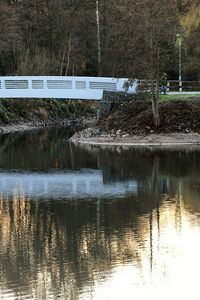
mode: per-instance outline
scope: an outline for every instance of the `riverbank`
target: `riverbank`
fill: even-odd
[[[91,123],[91,120],[85,120],[81,118],[80,119],[72,120],[68,120],[62,119],[53,121],[49,121],[43,122],[44,121],[27,122],[19,124],[15,124],[0,126],[0,134],[6,134],[11,133],[24,132],[26,131],[40,129],[48,127],[60,126],[64,126],[68,127],[73,126],[82,127],[87,126],[87,122]]]
[[[162,103],[160,105],[160,112],[161,126],[155,130],[150,102],[140,101],[133,101],[129,103],[126,103],[114,108],[109,116],[99,122],[98,126],[92,127],[76,133],[70,140],[75,143],[91,144],[96,145],[119,145],[142,146],[146,145],[153,146],[185,145],[200,145],[200,103],[199,99],[194,101],[182,101]]]
[[[184,134],[184,133],[159,134],[138,135],[128,136],[119,136],[121,135],[115,136],[109,135],[109,134],[96,137],[91,136],[91,132],[95,132],[93,128],[88,128],[84,130],[75,134],[70,140],[71,142],[76,143],[86,144],[93,145],[106,145],[104,146],[112,145],[110,146],[116,145],[121,146],[119,145],[132,146],[163,146],[178,145],[176,146],[185,145],[200,145],[200,134],[192,132]]]
[[[37,100],[31,99],[22,100],[16,99],[4,99],[0,101],[0,134],[12,133],[19,132],[47,127],[60,125],[67,126],[71,126],[82,127],[86,126],[93,125],[95,121],[95,113],[96,109],[90,104],[84,103],[81,101],[73,102],[75,101],[50,100],[44,99],[46,100],[38,99]]]

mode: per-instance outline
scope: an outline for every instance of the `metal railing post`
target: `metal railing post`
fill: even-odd
[[[167,92],[170,92],[170,81],[168,81],[167,84]]]

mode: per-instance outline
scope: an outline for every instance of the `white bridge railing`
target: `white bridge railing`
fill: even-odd
[[[137,82],[133,82],[132,86],[125,88],[125,82],[129,79],[125,78],[116,79],[118,78],[93,77],[59,76],[11,76],[7,77],[0,77],[0,98],[51,98],[70,99],[101,100],[103,96],[103,91],[125,92],[132,93],[136,93]]]

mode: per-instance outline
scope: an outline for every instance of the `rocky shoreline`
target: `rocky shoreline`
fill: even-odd
[[[55,125],[60,123],[58,122],[42,122],[36,121],[38,122],[27,122],[19,124],[12,124],[10,125],[0,126],[0,133],[1,135],[6,134],[13,133],[22,132],[30,130],[40,129],[46,127],[54,126]]]
[[[76,133],[69,140],[74,143],[78,143],[92,145],[101,145],[112,146],[116,145],[135,146],[167,146],[174,145],[172,146],[178,145],[176,146],[185,145],[200,145],[200,134],[194,132],[182,133],[154,134],[132,135],[126,134],[119,130],[116,133],[112,132],[109,133],[103,132],[97,127],[90,127]]]
[[[5,134],[23,132],[27,131],[40,129],[49,127],[60,126],[70,127],[73,126],[81,128],[83,128],[92,124],[92,125],[97,121],[93,118],[86,118],[88,119],[82,118],[76,118],[74,119],[64,119],[43,121],[35,121],[23,122],[15,124],[3,125],[0,126],[0,135],[4,135]]]

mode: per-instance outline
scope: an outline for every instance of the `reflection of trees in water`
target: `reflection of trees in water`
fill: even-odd
[[[188,179],[189,180],[185,179],[181,181],[180,189],[181,193],[184,197],[184,205],[186,209],[198,215],[200,214],[200,179],[199,175],[197,176],[192,176]]]
[[[131,179],[144,180],[150,177],[157,157],[159,158],[159,174],[162,176],[184,177],[190,174],[199,175],[199,168],[200,152],[198,148],[186,148],[182,150],[171,149],[135,148],[120,147],[102,148],[94,147],[85,145],[83,146],[67,143],[67,139],[70,137],[71,133],[70,129],[64,128],[56,128],[52,129],[45,129],[17,135],[6,135],[0,137],[0,167],[6,169],[37,169],[41,170],[54,169],[65,169],[98,168],[102,170],[104,182]]]
[[[135,230],[135,237],[137,237],[138,220],[136,211],[134,210],[137,206],[131,198],[124,201],[117,201],[112,204],[103,202],[100,207],[100,216],[104,216],[101,220],[97,229],[97,206],[96,202],[84,201],[80,203],[65,203],[30,201],[21,195],[18,199],[17,194],[12,199],[1,199],[0,216],[0,225],[1,249],[0,254],[3,268],[9,278],[4,278],[4,284],[6,285],[10,282],[21,286],[25,286],[33,293],[45,293],[45,290],[41,291],[41,283],[48,285],[47,280],[49,280],[54,290],[58,290],[65,289],[69,292],[83,288],[85,284],[94,282],[98,276],[104,276],[115,264],[129,260],[134,260],[140,266],[140,251],[137,249],[141,247],[142,240],[133,237]],[[23,276],[18,276],[23,271]],[[36,283],[36,292],[34,286]]]
[[[23,195],[14,195],[12,199],[0,199],[0,254],[2,273],[2,286],[12,289],[12,285],[25,287],[27,293],[34,294],[39,300],[50,291],[63,293],[68,296],[76,297],[75,293],[89,285],[93,285],[96,280],[102,280],[115,266],[130,262],[136,265],[142,276],[143,272],[147,272],[143,268],[143,260],[145,256],[149,261],[149,272],[153,271],[155,260],[154,255],[155,231],[159,242],[160,228],[168,224],[163,216],[166,210],[170,210],[175,219],[177,212],[177,204],[170,203],[171,209],[165,199],[158,198],[153,192],[149,195],[140,194],[136,197],[98,202],[86,200],[77,202],[40,201],[36,199],[32,201],[24,199]]]
[[[159,248],[160,232],[162,228],[167,228],[170,216],[177,231],[181,233],[182,227],[184,206],[191,209],[194,197],[196,195],[195,205],[199,208],[200,206],[197,202],[200,192],[198,178],[200,153],[196,151],[188,154],[187,151],[175,151],[170,152],[148,149],[104,149],[81,147],[72,144],[68,146],[65,133],[59,130],[53,133],[48,131],[30,135],[23,135],[16,139],[4,141],[4,148],[0,149],[1,153],[0,162],[1,167],[39,168],[68,168],[72,169],[87,168],[100,168],[102,171],[104,183],[124,181],[132,179],[138,181],[137,194],[122,199],[104,200],[97,199],[69,202],[60,202],[52,199],[48,201],[24,199],[23,195],[14,195],[12,199],[8,198],[0,199],[0,242],[1,276],[2,287],[13,288],[14,283],[19,292],[22,286],[40,300],[51,291],[58,291],[70,298],[76,297],[76,293],[86,286],[94,284],[96,280],[100,280],[114,269],[116,265],[130,262],[137,266],[141,275],[145,271],[143,261],[145,256],[149,263],[149,272],[153,272],[156,263],[155,248]]]
[[[85,155],[95,155],[98,157],[100,170],[102,169],[105,182],[109,181],[131,179],[131,178],[143,180],[151,176],[152,170],[159,159],[159,165],[158,170],[160,176],[183,177],[193,174],[199,174],[200,170],[200,148],[196,148],[190,147],[178,149],[176,148],[167,149],[163,148],[134,148],[121,146],[113,147],[100,148],[88,145],[76,146],[74,144],[74,148],[85,149]]]
[[[32,170],[37,169],[41,170],[58,169],[77,169],[90,167],[97,168],[96,160],[94,159],[93,155],[87,156],[85,154],[85,150],[75,149],[70,148],[67,140],[71,134],[71,130],[68,128],[54,128],[50,129],[46,129],[18,134],[11,134],[0,137],[0,167],[6,169],[30,169]]]

